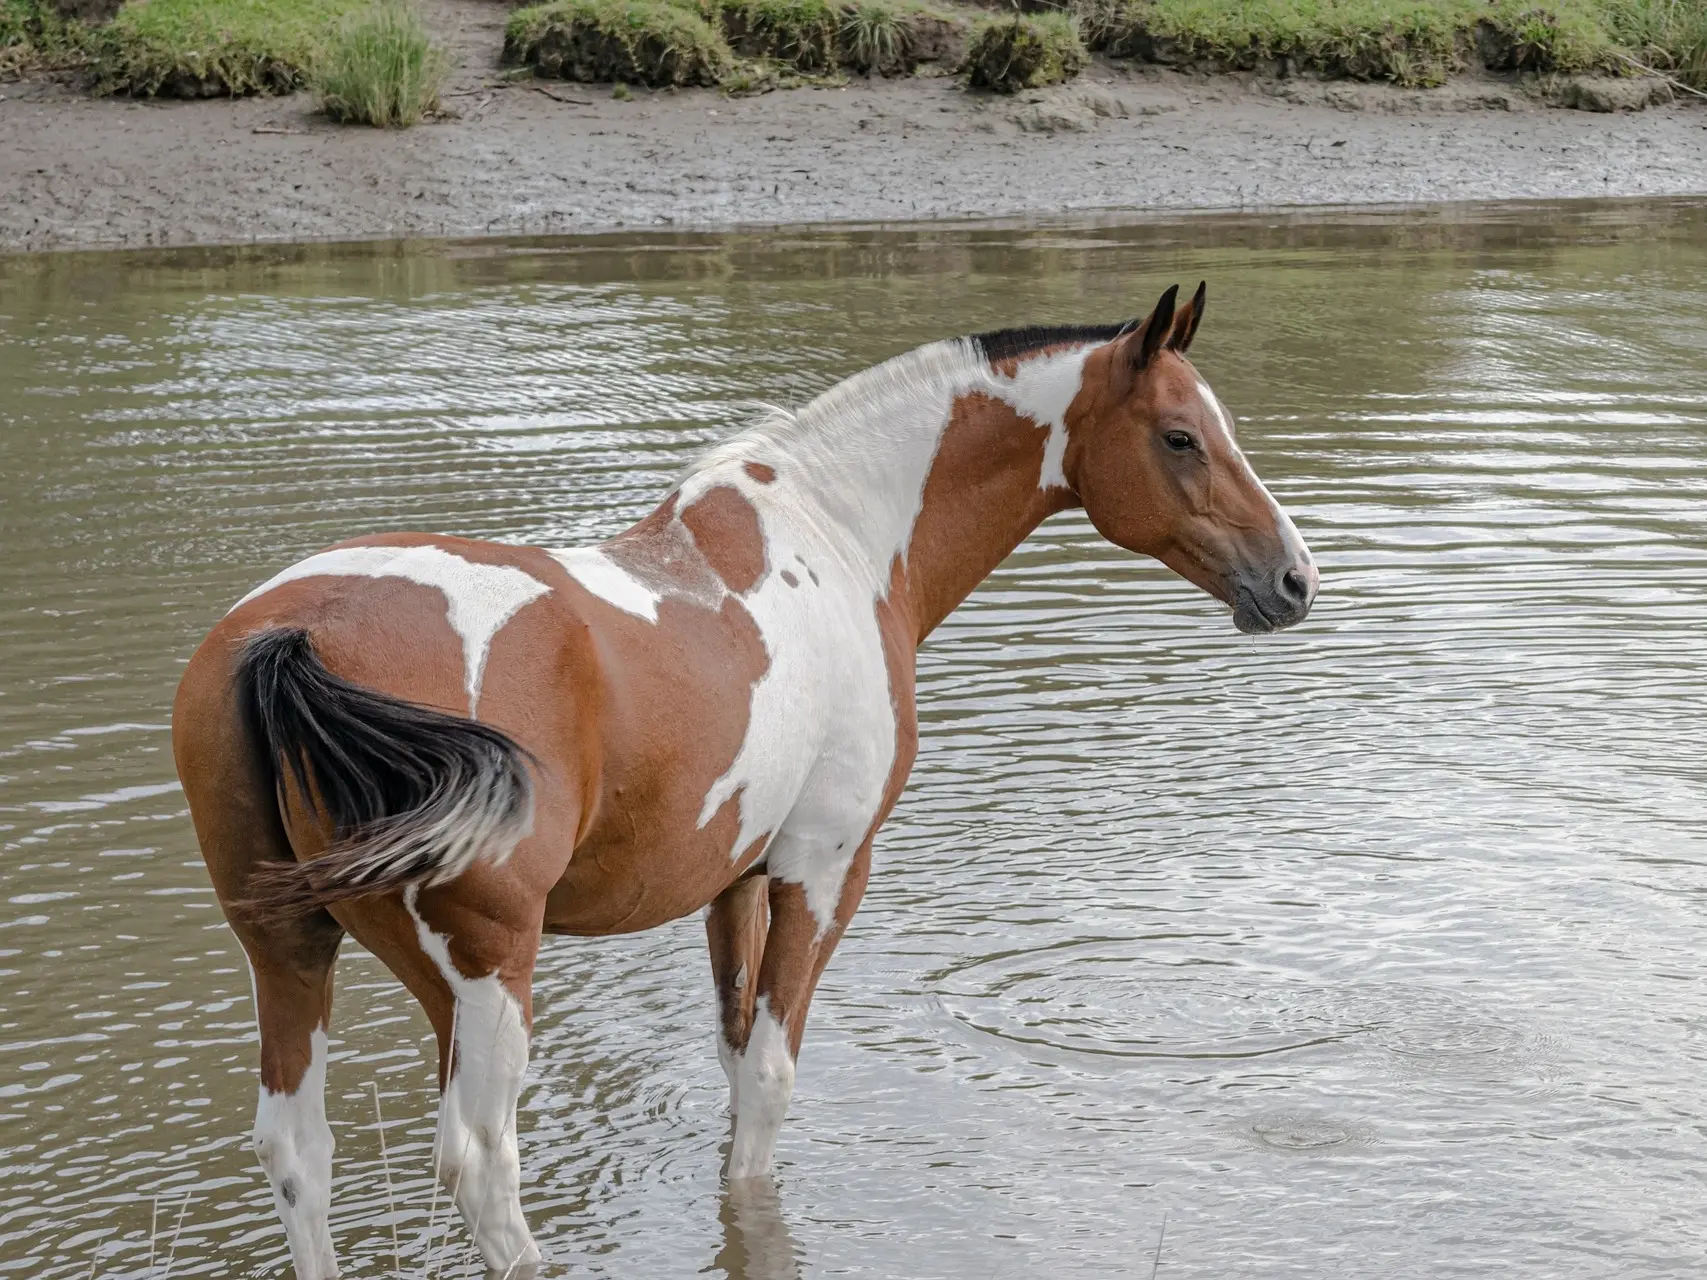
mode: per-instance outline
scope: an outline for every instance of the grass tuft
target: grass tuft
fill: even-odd
[[[382,0],[365,13],[346,20],[315,63],[310,79],[320,109],[336,121],[387,128],[411,126],[438,108],[439,94],[451,64],[447,51],[431,40],[418,9],[400,0]]]
[[[240,96],[253,93],[292,92],[304,84],[326,33],[364,5],[367,0],[150,0],[132,1],[108,24],[90,31],[87,43],[99,91],[187,97]]]
[[[1076,19],[1064,13],[1018,14],[985,22],[975,30],[963,67],[971,86],[1008,94],[1057,83],[1077,75],[1089,61]]]
[[[650,85],[715,85],[733,63],[729,44],[697,12],[660,0],[554,0],[514,11],[507,24],[504,55],[506,63],[532,66],[539,74],[577,81],[635,83]]]
[[[895,74],[906,67],[913,44],[913,23],[906,20],[897,6],[889,0],[855,0],[842,12],[839,36],[839,44],[842,61],[851,68],[866,73]]]

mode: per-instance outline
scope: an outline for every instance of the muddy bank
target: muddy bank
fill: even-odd
[[[1692,101],[1614,114],[1553,110],[1508,82],[1462,80],[1434,90],[1233,76],[1201,77],[1153,67],[1096,66],[1071,85],[1014,99],[971,94],[949,79],[882,81],[730,99],[706,89],[611,98],[608,89],[574,84],[498,84],[489,68],[468,60],[450,89],[455,117],[396,134],[334,126],[313,114],[307,97],[193,102],[95,100],[46,79],[0,86],[0,250],[509,233],[567,233],[622,228],[1041,214],[1104,209],[1194,209],[1315,204],[1707,193],[1707,107]],[[473,48],[488,34],[464,28],[460,37]]]

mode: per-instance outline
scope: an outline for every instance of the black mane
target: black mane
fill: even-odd
[[[1103,344],[1139,325],[1140,319],[1117,325],[1065,326],[1034,326],[1002,330],[973,335],[969,340],[979,347],[987,360],[994,362],[1024,356],[1048,347],[1072,344]]]

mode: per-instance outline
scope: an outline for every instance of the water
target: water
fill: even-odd
[[[180,664],[228,603],[281,566],[340,536],[389,527],[570,544],[615,532],[647,509],[691,451],[735,425],[747,399],[793,399],[918,341],[1015,322],[1105,320],[1144,310],[1168,282],[1211,281],[1198,359],[1323,565],[1323,596],[1309,624],[1277,638],[1243,638],[1205,597],[1063,517],[1039,532],[933,638],[920,658],[923,748],[909,793],[880,838],[874,884],[817,997],[772,1203],[726,1204],[718,1180],[726,1088],[712,1052],[710,987],[697,918],[629,939],[546,942],[534,1063],[521,1115],[526,1207],[560,1274],[616,1276],[1148,1277],[1185,1277],[1699,1276],[1707,1262],[1706,840],[1700,830],[1707,751],[1707,207],[1667,203],[1004,228],[0,259],[0,1276],[173,1276],[282,1274],[284,1243],[245,1140],[254,1094],[249,986],[202,871],[168,754],[167,710]],[[350,1276],[392,1275],[394,1219],[405,1274],[475,1275],[469,1249],[429,1187],[434,1062],[425,1018],[379,964],[350,947],[340,968],[330,1112],[340,1145],[335,1229]],[[376,1087],[385,1119],[390,1192],[373,1115]]]

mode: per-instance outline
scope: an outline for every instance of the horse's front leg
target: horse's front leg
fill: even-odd
[[[780,878],[777,860],[772,859],[768,893],[770,919],[757,981],[749,1034],[736,1071],[734,1139],[727,1174],[731,1180],[760,1176],[770,1171],[777,1137],[789,1103],[809,1004],[819,979],[863,895],[869,875],[870,844],[862,846],[848,866],[832,916],[823,921],[811,909],[804,884]]]
[[[717,1053],[729,1082],[731,1115],[737,1114],[739,1068],[753,1021],[760,965],[768,932],[767,876],[756,874],[746,876],[720,894],[706,909],[705,924],[718,1009]]]

